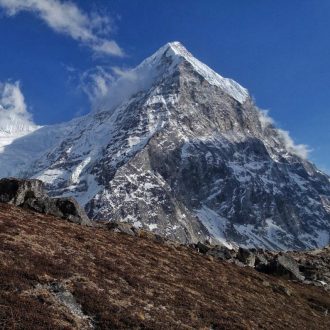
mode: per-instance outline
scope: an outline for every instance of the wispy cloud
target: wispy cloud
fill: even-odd
[[[259,118],[262,128],[265,129],[270,126],[272,126],[277,132],[279,137],[287,150],[293,154],[294,154],[304,159],[307,159],[310,152],[311,151],[307,145],[303,144],[295,144],[288,131],[286,131],[282,129],[278,129],[274,127],[275,123],[274,121],[269,115],[267,110],[260,110],[259,113]]]
[[[124,52],[114,40],[110,40],[106,37],[112,30],[112,23],[110,17],[101,15],[96,13],[89,14],[85,13],[73,3],[68,1],[54,0],[0,0],[0,5],[9,16],[13,16],[20,12],[24,11],[31,12],[41,19],[51,28],[55,31],[69,36],[75,40],[91,48],[95,53],[119,56],[123,56]]]
[[[80,86],[82,89],[88,96],[91,102],[93,110],[96,110],[104,108],[109,111],[119,105],[133,95],[150,87],[153,81],[155,74],[154,70],[150,69],[149,71],[138,67],[134,69],[121,68],[117,67],[109,67],[99,66],[87,71],[83,74],[80,80]]]
[[[18,132],[22,133],[27,132],[34,130],[37,126],[33,123],[31,114],[28,112],[23,93],[22,93],[19,82],[11,83],[8,82],[4,83],[0,83],[0,133],[8,134],[12,134]]]
[[[115,77],[112,73],[111,68],[99,66],[88,70],[81,75],[80,80],[80,87],[85,94],[87,95],[94,110],[98,108],[101,102],[106,96],[108,94],[115,79]]]

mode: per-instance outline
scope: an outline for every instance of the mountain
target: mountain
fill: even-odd
[[[0,203],[0,279],[1,283],[0,298],[0,329],[77,329],[81,330],[94,329],[236,329],[330,329],[330,320],[328,313],[330,306],[330,296],[324,288],[292,281],[280,276],[273,276],[260,273],[249,267],[240,267],[200,253],[180,244],[166,244],[155,240],[152,236],[134,236],[113,232],[105,227],[93,228],[72,223],[55,217]],[[306,258],[308,254],[303,252],[298,258]],[[329,259],[330,250],[323,256]]]
[[[38,129],[39,127],[31,123],[31,124],[27,123],[23,121],[20,122],[19,118],[15,117],[16,118],[9,118],[3,122],[0,122],[0,152],[3,152],[4,148],[9,145],[15,140],[28,134]],[[0,106],[0,111],[1,109],[1,104]]]
[[[268,116],[257,108],[246,90],[234,81],[220,76],[195,58],[178,41],[164,46],[129,73],[115,82],[110,93],[98,110],[69,123],[52,127],[43,127],[24,137],[17,139],[0,154],[1,169],[0,176],[12,175],[39,178],[45,182],[50,193],[55,196],[74,196],[84,206],[90,217],[96,220],[118,220],[132,223],[137,227],[141,226],[172,239],[177,239],[184,243],[207,240],[231,246],[260,247],[271,249],[309,249],[329,244],[330,220],[330,179],[307,160],[301,147],[295,146],[286,133],[275,127]]]

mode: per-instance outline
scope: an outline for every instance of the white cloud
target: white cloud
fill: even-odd
[[[150,88],[155,79],[159,74],[158,68],[155,68],[141,64],[141,65],[134,69],[124,69],[117,67],[100,67],[87,71],[82,75],[81,84],[82,89],[88,96],[92,104],[93,110],[99,110],[106,109],[107,111],[111,111],[137,93]]]
[[[296,155],[304,159],[307,159],[309,154],[310,150],[308,146],[304,144],[295,144],[293,140],[290,136],[289,132],[281,129],[277,129],[278,132],[280,137],[281,137],[282,141],[286,147],[287,150]]]
[[[259,119],[263,130],[270,126],[274,125],[274,120],[268,115],[269,111],[267,110],[259,110]]]
[[[100,108],[106,108],[109,110],[120,103],[125,100],[125,97],[139,91],[141,78],[134,69],[124,69],[117,67],[112,67],[98,66],[83,73],[80,79],[80,86],[88,97],[92,105],[93,110],[96,110]]]
[[[101,101],[105,98],[111,87],[115,79],[110,69],[102,66],[98,66],[94,68],[87,71],[83,73],[80,79],[80,86],[85,94],[87,95],[91,103],[93,110],[97,109]]]
[[[138,79],[137,75],[135,71],[131,69],[124,69],[117,67],[112,67],[112,71],[119,77],[125,78],[131,81],[134,81]]]
[[[275,122],[269,115],[267,110],[259,110],[259,118],[262,128],[262,129],[266,129],[270,127],[274,129],[278,134],[278,136],[285,147],[289,152],[298,156],[304,159],[307,159],[310,151],[311,151],[307,145],[301,144],[295,144],[293,140],[290,136],[289,132],[282,129],[278,129],[274,127]]]
[[[24,97],[21,91],[19,81],[14,83],[0,83],[0,134],[13,134],[18,133],[29,132],[34,130],[38,127],[33,123],[31,114],[28,112]]]
[[[73,3],[68,1],[54,0],[0,0],[0,5],[10,17],[22,11],[32,12],[45,22],[51,28],[55,31],[69,36],[94,50],[96,53],[123,56],[123,52],[116,42],[105,37],[111,32],[111,18],[94,13],[89,15],[83,12]]]

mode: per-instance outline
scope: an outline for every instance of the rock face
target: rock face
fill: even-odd
[[[300,272],[298,263],[291,256],[283,254],[279,254],[269,262],[265,265],[266,264],[262,265],[259,264],[257,268],[258,270],[266,273],[273,274],[281,276],[285,276],[289,278],[289,279],[293,279],[303,281],[304,277]]]
[[[295,146],[284,132],[275,128],[270,119],[256,107],[245,89],[232,80],[221,77],[194,57],[178,42],[166,45],[130,73],[134,79],[121,78],[114,85],[114,90],[99,110],[68,124],[69,129],[59,128],[65,133],[48,143],[43,153],[36,147],[36,159],[14,174],[43,180],[50,194],[57,197],[72,196],[78,200],[92,219],[128,222],[137,227],[141,226],[165,237],[187,243],[207,240],[224,244],[230,247],[239,245],[246,248],[257,247],[280,250],[293,249],[299,250],[324,246],[329,243],[330,221],[330,184],[329,177],[304,158],[301,147]],[[25,147],[48,133],[46,127],[6,147],[5,153],[0,154],[0,163],[12,162],[16,154],[24,155]]]
[[[34,180],[25,180],[13,178],[4,178],[0,180],[0,202],[4,203],[8,203],[13,205],[20,206],[24,204],[26,200],[30,198],[34,198],[34,199],[43,197],[45,194],[42,181],[33,179]]]
[[[34,179],[28,180],[12,178],[5,178],[0,180],[0,202],[14,205],[30,209],[40,213],[52,215],[76,223],[84,225],[90,225],[92,224],[85,212],[79,205],[75,199],[71,197],[65,198],[51,198],[45,193],[42,181]]]
[[[267,251],[260,249],[249,249],[241,248],[234,250],[222,245],[216,245],[204,244],[199,242],[196,244],[190,244],[190,247],[202,254],[221,260],[244,267],[252,267],[259,272],[290,280],[299,281],[304,283],[322,287],[327,291],[330,291],[330,246],[320,249],[309,251],[277,252],[271,251]]]

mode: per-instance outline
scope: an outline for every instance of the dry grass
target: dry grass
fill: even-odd
[[[88,228],[6,205],[0,204],[0,329],[87,329],[91,326],[87,320],[76,315],[58,300],[50,288],[55,283],[61,285],[75,297],[85,315],[92,320],[94,328],[99,329],[284,329],[330,329],[330,319],[324,312],[330,308],[330,296],[323,289],[282,280],[256,272],[252,269],[242,268],[203,256],[185,247],[166,246],[146,238],[139,238],[111,232],[101,228]]]

